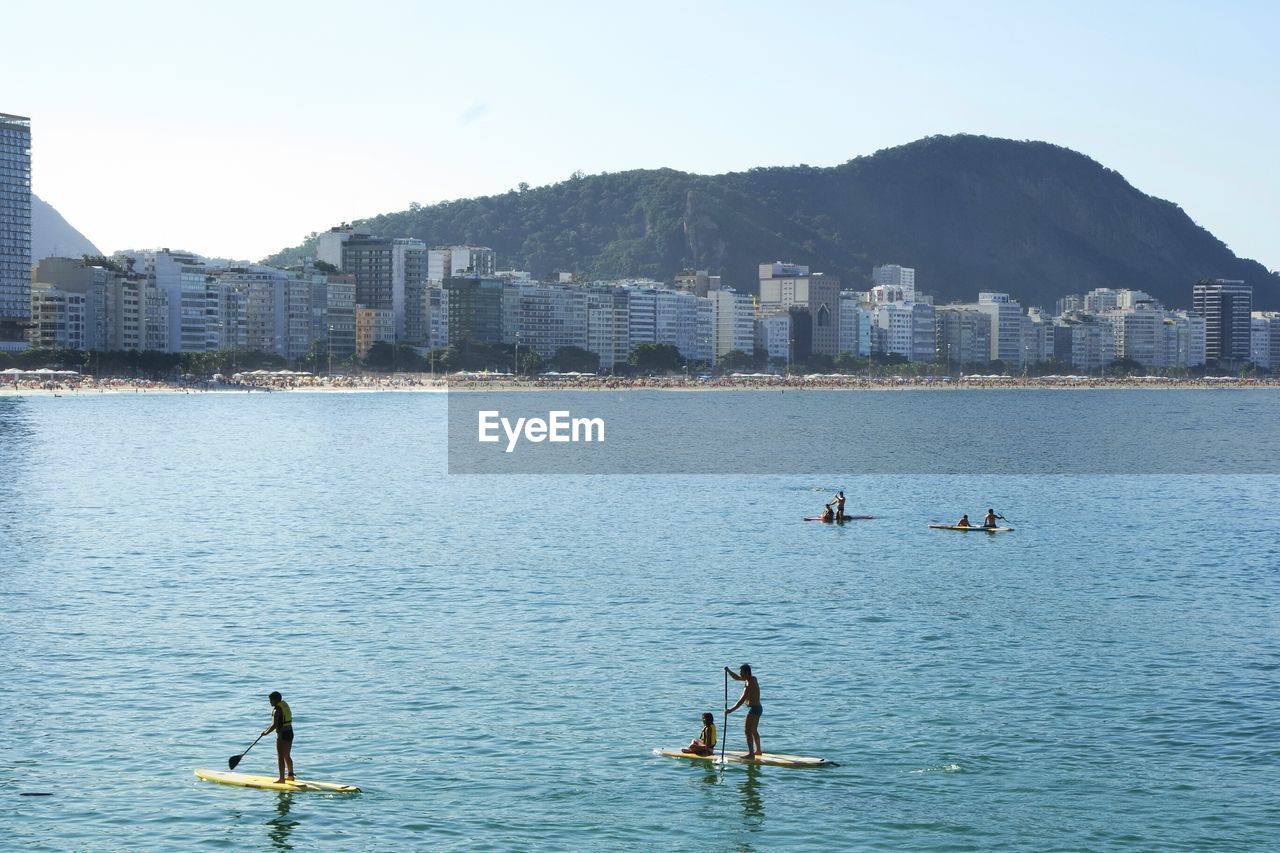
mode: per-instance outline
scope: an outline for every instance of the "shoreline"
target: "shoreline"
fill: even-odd
[[[596,377],[562,380],[470,377],[445,379],[410,376],[333,381],[321,379],[272,381],[248,383],[184,383],[143,380],[84,380],[80,382],[0,383],[0,398],[17,397],[161,394],[262,394],[279,392],[306,393],[408,393],[577,391],[581,392],[648,391],[693,392],[753,391],[935,391],[1046,390],[1177,390],[1280,389],[1280,378],[1244,379],[1229,377],[1197,378],[1138,377],[1132,378],[1022,377],[909,378],[901,377],[868,378],[851,376],[740,378],[731,377],[709,380],[674,378],[629,379],[610,377]]]

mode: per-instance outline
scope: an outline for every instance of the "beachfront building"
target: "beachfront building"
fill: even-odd
[[[354,277],[356,284],[356,303],[367,307],[391,310],[395,319],[397,340],[408,343],[425,344],[427,333],[427,319],[422,315],[423,292],[427,282],[428,254],[426,244],[419,240],[408,238],[387,239],[359,233],[337,234],[342,238],[340,271]]]
[[[326,337],[326,320],[316,321],[312,308],[327,309],[322,293],[315,293],[310,276],[266,266],[253,265],[219,270],[214,277],[224,311],[234,311],[234,316],[224,316],[223,336],[228,347],[239,347],[278,355],[291,363],[308,355],[313,340]]]
[[[789,361],[793,358],[792,348],[792,314],[788,311],[779,311],[772,314],[760,316],[756,321],[756,333],[755,348],[765,350],[770,361]]]
[[[543,284],[524,278],[503,289],[503,323],[502,330],[504,342],[532,349],[545,358],[550,358],[562,347],[587,348],[587,292],[581,288],[556,284]]]
[[[60,289],[51,284],[43,282],[33,282],[30,286],[31,299],[29,328],[27,329],[28,341],[32,347],[85,350],[85,294]]]
[[[1162,343],[1164,354],[1162,360],[1163,366],[1190,368],[1204,367],[1206,360],[1205,350],[1206,332],[1206,324],[1204,318],[1196,314],[1183,311],[1165,313],[1163,322]]]
[[[1039,309],[1031,308],[1023,317],[1023,366],[1048,361],[1054,358],[1054,327],[1052,319],[1046,316]]]
[[[1280,312],[1251,312],[1251,336],[1250,359],[1257,367],[1272,370],[1280,367]]]
[[[83,297],[84,309],[84,329],[81,345],[74,348],[89,350],[108,350],[109,309],[112,292],[124,278],[124,273],[120,270],[90,263],[82,259],[51,257],[40,261],[33,274],[33,282],[45,283],[67,293],[79,294]]]
[[[1001,361],[1006,369],[1020,369],[1023,365],[1023,314],[1020,304],[1005,293],[981,292],[977,303],[970,306],[991,316],[990,361]]]
[[[448,317],[448,339],[451,346],[458,346],[466,342],[485,344],[500,344],[504,341],[503,324],[505,283],[499,278],[474,276],[470,277],[450,277],[444,281],[443,288],[447,294],[445,300]]]
[[[861,303],[865,294],[850,290],[843,290],[840,294],[838,353],[859,356],[864,356],[870,353],[870,340],[871,326],[870,322],[864,322]],[[862,345],[864,334],[867,342],[866,350],[864,353]],[[866,317],[870,318],[869,310]]]
[[[313,285],[313,317],[318,317],[318,323],[313,326],[313,334],[316,338],[325,340],[330,360],[344,361],[356,355],[356,339],[355,300],[356,284],[353,276],[330,273],[324,276],[323,290],[319,292]],[[323,314],[319,308],[323,304]]]
[[[838,278],[820,273],[810,273],[808,266],[778,261],[759,265],[760,287],[760,309],[763,314],[770,314],[795,307],[804,309],[810,314],[811,346],[813,354],[836,356],[839,352],[840,283]]]
[[[164,299],[167,310],[166,352],[193,353],[212,351],[221,347],[222,333],[221,300],[208,268],[199,257],[191,253],[174,251],[164,248],[158,251],[124,252],[116,256],[146,277],[151,286],[165,295]],[[159,339],[152,336],[152,343]]]
[[[625,288],[606,285],[594,285],[586,289],[586,349],[597,354],[600,359],[600,369],[607,372],[626,362],[629,354],[629,306],[628,293]]]
[[[1112,323],[1099,320],[1096,315],[1077,313],[1058,318],[1055,322],[1053,341],[1055,358],[1077,370],[1089,372],[1100,370],[1115,361],[1115,350],[1114,331]]]
[[[935,318],[936,349],[938,360],[953,368],[960,369],[967,365],[987,364],[990,360],[991,315],[968,305],[953,304],[935,307]]]
[[[1206,358],[1209,365],[1231,369],[1239,366],[1248,360],[1251,341],[1252,287],[1239,280],[1205,279],[1193,286],[1193,310],[1206,320]]]
[[[32,300],[31,285],[31,131],[29,118],[0,112],[0,350],[20,350],[26,348],[25,328],[31,317]]]
[[[755,344],[755,305],[752,297],[729,288],[709,290],[705,300],[710,311],[711,343],[711,354],[716,362],[735,351],[751,354]]]
[[[356,305],[355,310],[355,342],[357,358],[366,358],[374,344],[381,343],[395,344],[395,322],[394,313],[389,309],[374,308]]]
[[[434,349],[443,348],[449,346],[448,304],[448,293],[443,287],[429,283],[423,292],[424,308],[427,319],[428,331],[427,346]]]
[[[710,300],[697,298],[692,292],[674,290],[664,287],[648,287],[629,284],[623,288],[627,294],[628,314],[628,351],[642,344],[662,344],[674,346],[684,358],[695,361],[710,361],[712,356],[712,313]]]

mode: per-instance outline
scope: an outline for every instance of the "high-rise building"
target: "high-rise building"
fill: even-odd
[[[992,319],[991,330],[991,348],[990,357],[992,361],[1000,360],[1007,369],[1021,369],[1023,362],[1023,314],[1020,304],[1004,293],[982,292],[979,296],[979,301],[973,307],[990,315]]]
[[[619,364],[625,363],[629,355],[628,294],[625,288],[606,285],[599,285],[587,288],[587,349],[600,356],[600,370],[611,371]]]
[[[587,348],[587,292],[581,288],[556,284],[542,284],[527,280],[515,286],[505,287],[503,294],[503,341],[531,349],[545,358],[550,358],[562,347]]]
[[[375,343],[394,343],[395,333],[395,320],[393,312],[389,309],[370,308],[356,304],[355,311],[355,329],[356,355],[360,358],[365,358]]]
[[[1251,312],[1251,350],[1250,359],[1258,368],[1273,369],[1280,367],[1280,312]]]
[[[755,343],[755,310],[753,297],[728,289],[708,290],[707,297],[711,310],[711,350],[716,361],[735,351],[751,354]]]
[[[31,290],[31,144],[30,119],[0,112],[0,349],[17,350],[26,348],[25,329],[31,318],[32,303]]]
[[[903,267],[896,264],[875,266],[872,271],[872,281],[875,286],[898,291],[899,295],[895,298],[885,301],[916,302],[915,269]]]
[[[32,347],[48,349],[62,349],[85,350],[85,294],[63,290],[45,282],[33,282],[31,286],[31,318],[28,330],[28,341]]]
[[[448,331],[450,346],[459,346],[466,342],[486,344],[499,344],[503,342],[504,282],[496,278],[472,277],[449,277],[444,282],[444,289],[447,293]]]
[[[468,246],[453,246],[430,249],[427,255],[427,281],[438,286],[451,277],[463,278],[468,277],[496,277],[496,253],[491,248]]]
[[[991,315],[972,306],[960,305],[947,305],[937,307],[935,315],[936,343],[937,359],[950,367],[961,368],[967,365],[986,364],[991,360]]]
[[[1197,282],[1193,288],[1193,310],[1205,319],[1206,331],[1206,361],[1212,366],[1235,368],[1248,361],[1251,339],[1252,288],[1242,281],[1216,279]]]
[[[68,293],[82,294],[84,304],[84,331],[81,349],[89,350],[108,350],[109,309],[111,302],[111,291],[124,276],[123,271],[89,263],[81,259],[50,257],[39,262],[34,273],[33,281],[47,284]]]
[[[808,266],[781,262],[760,264],[760,310],[767,314],[796,307],[807,310],[810,316],[812,354],[836,356],[839,351],[840,282],[837,278],[819,273],[810,274]]]
[[[690,292],[699,297],[706,297],[711,292],[721,289],[721,276],[717,275],[713,276],[706,270],[685,269],[674,277],[675,289]]]

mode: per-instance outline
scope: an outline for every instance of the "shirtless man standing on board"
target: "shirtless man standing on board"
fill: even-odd
[[[736,681],[745,682],[742,693],[735,705],[726,710],[726,714],[731,713],[741,707],[744,703],[748,705],[748,712],[746,717],[744,727],[748,750],[746,758],[758,757],[764,755],[758,730],[758,724],[763,710],[760,700],[760,689],[758,681],[752,673],[750,665],[743,663],[740,668],[739,672],[735,673],[726,666],[724,671]]]

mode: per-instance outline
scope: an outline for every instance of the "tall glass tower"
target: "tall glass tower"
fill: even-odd
[[[25,117],[0,113],[0,346],[25,341],[25,328],[31,316],[31,160],[30,120]]]

